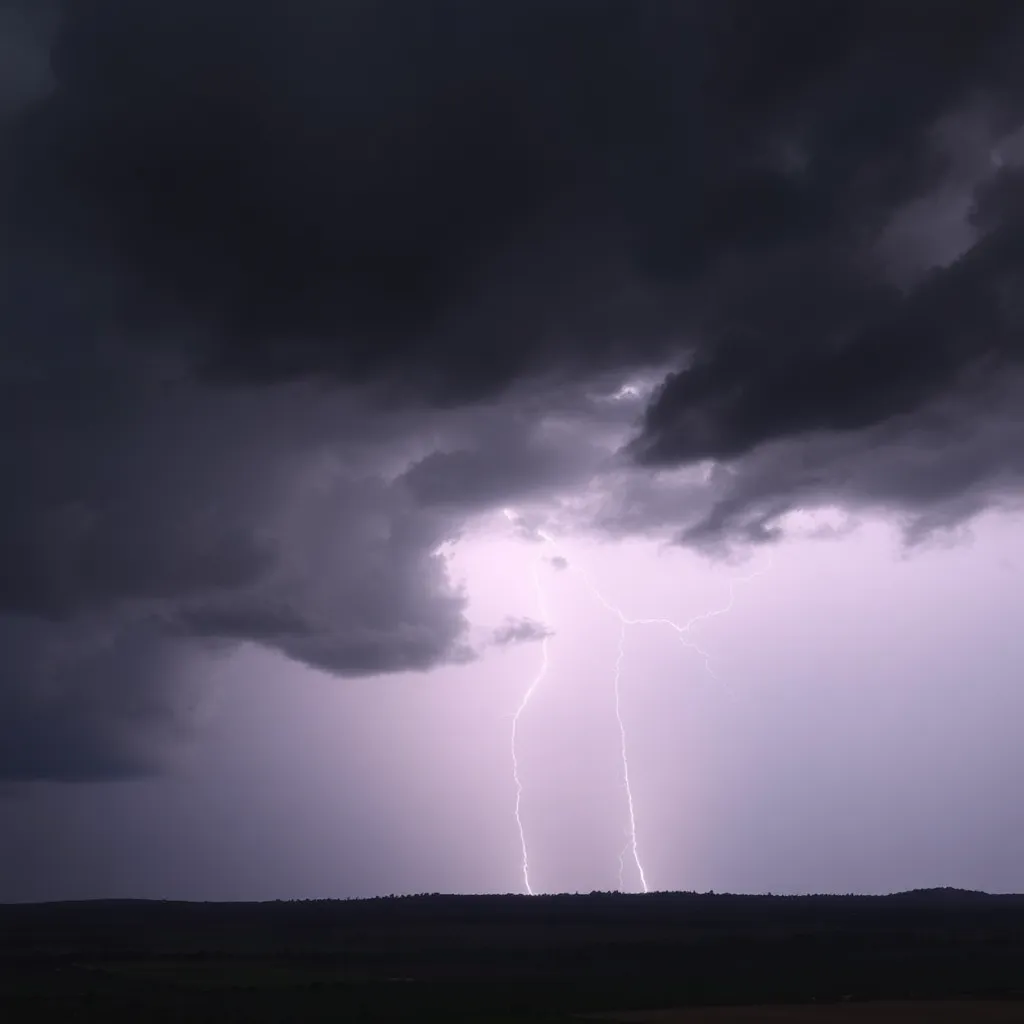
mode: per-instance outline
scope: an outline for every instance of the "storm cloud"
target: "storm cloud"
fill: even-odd
[[[71,5],[6,4],[0,103],[0,357],[0,461],[7,484],[0,514],[1,709],[17,743],[0,742],[0,777],[95,777],[149,770],[138,746],[141,724],[171,723],[180,680],[211,646],[257,643],[344,678],[419,669],[469,658],[464,596],[448,577],[444,549],[480,511],[588,492],[578,525],[615,532],[661,529],[692,545],[771,539],[788,510],[823,503],[885,510],[919,533],[1014,499],[1024,475],[1021,122],[1024,115],[1024,15],[1016,2],[663,3],[622,0],[392,0],[388,2],[83,0]],[[923,203],[947,210],[939,238],[913,231]],[[649,397],[613,395],[636,376],[659,379]],[[672,472],[711,466],[695,483]]]
[[[553,635],[552,631],[544,624],[528,618],[510,618],[494,630],[491,640],[492,644],[502,647],[543,640]]]

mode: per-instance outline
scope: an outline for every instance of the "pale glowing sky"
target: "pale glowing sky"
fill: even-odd
[[[1017,794],[1024,764],[1018,729],[1024,707],[1019,668],[1024,662],[1024,537],[1020,519],[992,516],[975,525],[973,539],[900,556],[892,531],[873,524],[839,540],[807,540],[778,547],[770,573],[737,586],[733,611],[696,628],[695,636],[712,657],[716,678],[662,626],[633,626],[627,638],[622,691],[641,853],[651,888],[748,891],[883,891],[941,883],[1006,891],[1024,887],[1024,808]],[[340,682],[250,648],[223,661],[197,737],[175,777],[82,787],[41,784],[31,798],[11,796],[1,805],[6,856],[13,857],[17,888],[0,889],[2,900],[111,896],[254,899],[419,891],[520,891],[521,881],[508,747],[510,716],[538,665],[537,643],[490,651],[479,663],[417,675]],[[535,888],[542,892],[615,888],[626,817],[611,696],[617,625],[573,573],[544,568],[551,613],[550,671],[521,721],[523,809]],[[633,617],[690,617],[728,602],[729,580],[765,563],[764,552],[732,570],[638,540],[604,545],[565,537],[563,550]],[[483,627],[536,611],[528,559],[545,554],[491,515],[453,553],[452,570],[469,588],[471,620]],[[627,863],[626,888],[639,887]]]

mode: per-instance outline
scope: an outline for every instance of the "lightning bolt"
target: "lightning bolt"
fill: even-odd
[[[635,805],[630,777],[627,733],[622,708],[621,690],[622,670],[625,654],[627,627],[646,625],[659,625],[672,629],[683,645],[701,657],[706,670],[714,679],[718,679],[711,666],[710,655],[691,639],[690,631],[698,624],[726,614],[734,608],[737,583],[747,583],[771,570],[773,559],[770,551],[768,566],[746,576],[730,579],[728,600],[722,607],[698,614],[681,624],[668,618],[629,618],[602,593],[588,573],[567,559],[568,564],[584,581],[591,594],[619,622],[619,636],[613,676],[614,708],[620,739],[620,760],[628,813],[627,842],[619,856],[619,881],[622,888],[626,854],[630,854],[637,871],[642,891],[649,892],[646,874],[640,857]],[[520,813],[521,787],[516,756],[516,732],[519,718],[530,698],[547,673],[548,665],[547,637],[542,642],[542,663],[537,675],[526,692],[513,720],[512,735],[513,773],[517,791],[516,814],[523,855],[523,875],[527,892],[534,894],[529,882],[527,848]],[[546,604],[535,561],[532,572],[542,613],[546,615]],[[561,555],[561,545],[546,531],[537,528],[536,535]],[[519,518],[511,509],[503,512],[510,522],[517,523]]]
[[[692,639],[690,633],[695,626],[726,614],[734,608],[736,597],[736,585],[748,583],[770,571],[773,566],[773,556],[769,550],[768,565],[748,575],[730,579],[728,598],[723,606],[694,616],[681,624],[668,618],[632,618],[625,615],[618,606],[612,604],[598,588],[587,571],[569,563],[575,572],[582,578],[593,597],[610,613],[616,617],[622,627],[653,625],[664,626],[672,629],[683,646],[697,654],[703,661],[707,672],[714,680],[722,682],[712,668],[711,655]],[[552,536],[543,530],[537,530],[538,535],[550,545],[559,550],[560,546]],[[616,666],[621,666],[621,652]]]
[[[535,894],[530,882],[528,846],[521,814],[523,787],[519,772],[519,766],[517,748],[518,730],[521,717],[536,690],[542,683],[547,674],[549,662],[549,654],[548,647],[549,637],[546,632],[541,642],[542,657],[539,668],[531,683],[524,693],[519,705],[512,718],[511,733],[511,753],[514,783],[516,792],[514,812],[520,840],[521,854],[521,867],[525,891],[531,896]],[[544,591],[539,576],[537,562],[533,561],[532,576],[542,623],[546,620],[547,608]],[[505,514],[511,522],[515,522],[515,514],[506,509]]]
[[[649,891],[645,873],[639,854],[635,810],[629,771],[626,731],[621,706],[621,671],[625,653],[626,624],[621,615],[618,646],[614,669],[614,708],[620,736],[620,757],[628,810],[628,843],[626,848],[631,854],[639,875],[641,886],[644,893]],[[619,878],[621,889],[624,870],[624,856],[620,854],[620,867]]]
[[[584,569],[577,568],[573,562],[569,563],[584,581],[594,598],[619,621],[619,638],[613,678],[615,714],[620,738],[620,757],[628,814],[627,842],[619,857],[619,880],[622,887],[626,853],[631,854],[644,894],[649,891],[645,872],[640,858],[635,807],[629,771],[628,744],[621,702],[621,680],[625,649],[627,627],[646,625],[666,626],[673,630],[682,644],[702,658],[706,670],[715,680],[719,679],[711,667],[710,655],[688,635],[697,624],[725,614],[731,610],[735,603],[737,583],[748,582],[770,570],[773,561],[769,551],[769,565],[748,576],[730,580],[728,600],[722,607],[696,615],[682,624],[667,618],[634,618],[626,616],[619,607],[608,600]],[[561,547],[552,536],[543,530],[538,530],[538,535],[557,550]]]
[[[606,609],[617,617],[620,627],[613,679],[614,709],[620,740],[620,759],[623,783],[626,797],[628,817],[627,843],[619,858],[620,867],[619,876],[621,888],[624,871],[625,854],[628,850],[635,865],[643,893],[649,892],[645,871],[640,858],[635,806],[629,769],[627,734],[622,710],[621,689],[622,666],[625,654],[626,630],[627,625],[637,625],[646,620],[630,620],[615,606],[608,601],[585,571],[577,569],[571,560],[570,565],[581,575],[593,595]],[[538,530],[537,534],[556,551],[561,551],[561,545],[546,531]],[[672,625],[668,620],[650,620]]]

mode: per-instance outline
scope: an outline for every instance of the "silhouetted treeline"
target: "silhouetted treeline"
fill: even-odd
[[[254,992],[285,1001],[300,991],[313,1002],[296,1014],[315,1020],[314,1003],[351,1016],[355,1006],[393,1006],[417,1020],[514,1008],[526,1013],[697,1003],[821,1000],[847,995],[857,998],[1024,997],[1024,898],[938,888],[882,896],[756,896],[702,893],[468,896],[431,894],[373,899],[216,903],[113,901],[0,906],[0,982],[47,1013],[81,1018],[75,998],[88,996],[109,1009],[112,1001],[181,1000],[185,1016],[196,991],[214,991],[250,1006],[238,1019],[259,1019]],[[158,1009],[136,1009],[147,1019],[160,1020]]]

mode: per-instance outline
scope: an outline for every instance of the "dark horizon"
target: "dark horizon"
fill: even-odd
[[[646,896],[702,897],[771,898],[782,899],[833,898],[880,899],[911,896],[932,897],[948,896],[981,897],[1024,897],[1021,893],[999,893],[963,889],[948,886],[915,889],[886,893],[801,893],[786,894],[766,893],[701,892],[685,890],[654,890],[644,893],[615,890],[580,892],[555,892],[530,895],[522,892],[464,893],[422,892],[390,893],[364,897],[312,897],[294,900],[222,901],[226,903],[242,902],[263,903],[298,902],[352,902],[394,899],[420,899],[439,898],[457,900],[468,900],[512,897],[543,900],[578,897],[629,897],[642,898]],[[220,901],[200,901],[153,899],[126,897],[113,898],[96,897],[87,899],[46,901],[31,905],[146,903],[203,903]],[[18,905],[11,903],[0,903],[0,907]]]
[[[0,907],[0,1008],[34,1009],[34,1020],[74,1011],[96,1020],[180,1020],[214,1012],[220,1020],[487,1020],[568,1022],[592,1011],[612,1020],[644,1020],[637,1010],[694,1007],[677,1019],[700,1021],[698,1007],[717,1007],[726,1020],[777,1019],[782,1007],[801,1008],[795,1020],[832,1021],[834,1004],[862,1003],[868,1019],[1017,1022],[1024,1006],[1019,967],[1024,925],[1024,899],[944,891],[879,897],[605,893],[562,896],[417,896],[363,900],[280,901],[260,904],[125,902]]]

